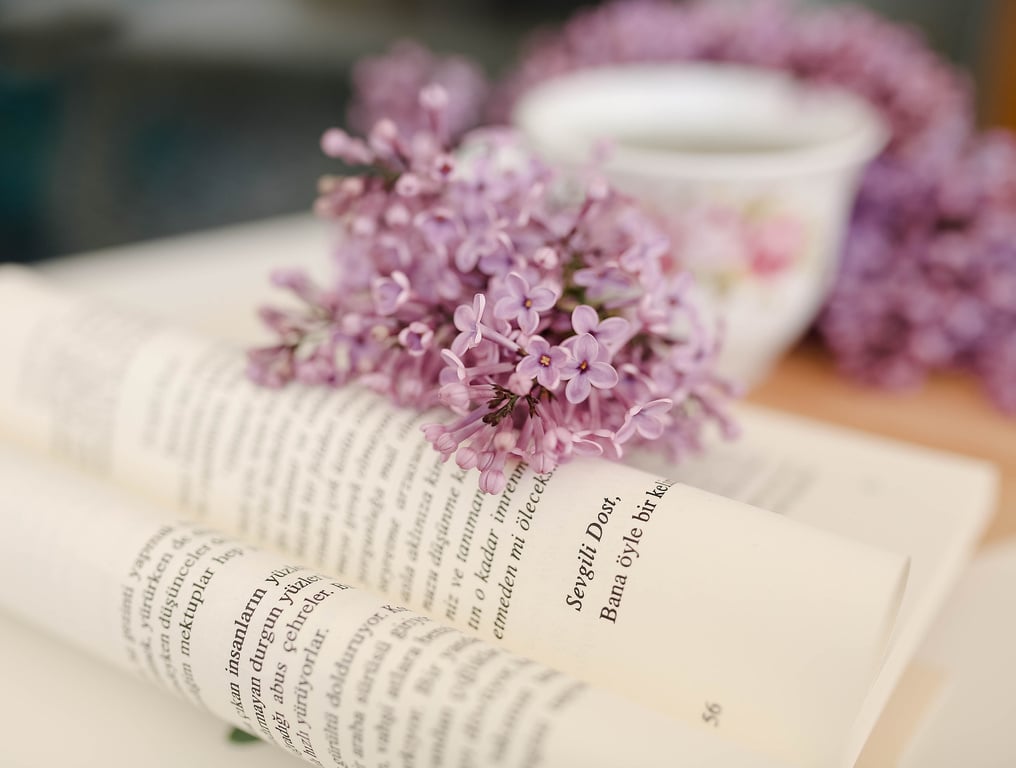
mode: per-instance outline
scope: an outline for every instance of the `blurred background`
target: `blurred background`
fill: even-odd
[[[344,122],[350,65],[362,54],[380,52],[396,39],[414,36],[441,52],[460,52],[480,60],[492,75],[509,65],[523,36],[539,25],[559,22],[584,3],[567,0],[8,0],[0,5],[0,261],[28,261],[284,213],[308,210],[324,163],[317,146],[323,128]],[[866,3],[889,16],[919,26],[936,49],[960,64],[977,83],[981,124],[1016,126],[1016,3],[1011,0],[872,0]]]

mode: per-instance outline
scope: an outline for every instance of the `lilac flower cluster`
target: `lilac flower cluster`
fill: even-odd
[[[410,133],[427,127],[427,116],[418,103],[418,95],[426,85],[437,85],[453,96],[447,107],[442,128],[450,139],[456,139],[481,122],[490,86],[481,68],[464,56],[440,56],[409,39],[397,42],[385,55],[361,58],[356,64],[353,73],[353,99],[348,112],[348,122],[355,131],[366,133],[379,119],[388,118]]]
[[[891,223],[882,219],[889,213],[862,200],[855,217],[855,234],[848,243],[848,265],[824,317],[823,328],[834,348],[845,351],[840,360],[849,373],[874,383],[898,387],[914,384],[928,370],[948,367],[969,370],[980,376],[990,396],[1003,410],[1016,412],[1016,166],[1016,140],[1009,134],[1000,132],[986,134],[953,159],[943,173],[923,182],[926,187],[914,195],[928,206],[908,220],[900,214],[892,241],[881,234]],[[883,252],[887,246],[898,250],[895,254]],[[882,288],[871,291],[873,282]]]
[[[265,308],[261,315],[278,337],[278,344],[250,352],[250,374],[261,384],[277,387],[293,379],[310,384],[338,386],[355,379],[405,405],[424,409],[441,403],[456,414],[454,422],[427,425],[425,436],[446,459],[454,455],[459,467],[479,470],[480,488],[496,495],[506,486],[505,465],[514,456],[543,473],[579,454],[619,458],[625,445],[658,439],[674,456],[699,447],[702,430],[711,422],[729,434],[735,430],[723,409],[731,388],[713,373],[718,340],[703,323],[690,296],[690,276],[664,266],[672,254],[669,241],[651,219],[631,201],[594,177],[577,190],[574,182],[565,183],[524,150],[510,131],[487,130],[468,136],[453,157],[440,139],[446,98],[442,89],[430,86],[421,93],[420,106],[428,127],[406,134],[390,120],[378,121],[365,142],[333,128],[321,140],[326,154],[365,169],[362,175],[323,179],[316,211],[340,226],[335,282],[322,288],[300,273],[278,273],[274,281],[298,297],[298,309]]]
[[[892,142],[864,177],[845,249],[842,269],[818,326],[844,372],[869,382],[891,387],[914,386],[931,370],[955,366],[979,374],[996,403],[1016,412],[1016,297],[1009,286],[1016,267],[1016,249],[1010,244],[1016,205],[1010,189],[1016,181],[1016,166],[1009,159],[1013,140],[995,135],[980,139],[974,131],[971,93],[963,76],[926,46],[917,33],[850,5],[803,12],[786,3],[758,0],[749,3],[693,2],[678,4],[664,0],[623,0],[578,13],[560,31],[536,36],[515,72],[501,84],[492,104],[492,116],[503,119],[520,93],[544,80],[579,68],[636,61],[703,60],[732,62],[781,69],[812,82],[847,88],[872,102],[891,126]]]

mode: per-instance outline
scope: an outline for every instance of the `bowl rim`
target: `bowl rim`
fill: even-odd
[[[880,153],[891,136],[882,116],[863,98],[836,86],[810,84],[783,72],[764,68],[720,63],[673,62],[612,65],[586,68],[556,76],[530,89],[518,100],[512,112],[512,121],[535,147],[549,159],[575,165],[589,165],[594,146],[602,137],[576,129],[575,125],[551,125],[546,121],[547,110],[563,110],[569,99],[587,98],[591,88],[601,92],[606,88],[634,88],[651,89],[685,87],[711,80],[726,88],[768,88],[782,98],[793,98],[810,109],[835,109],[854,122],[838,135],[805,143],[771,149],[729,152],[647,148],[615,143],[600,166],[604,172],[665,179],[734,179],[782,178],[844,170],[863,165]]]

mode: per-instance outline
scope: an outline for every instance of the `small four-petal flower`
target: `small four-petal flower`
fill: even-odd
[[[568,382],[565,392],[567,400],[575,405],[581,403],[589,397],[592,386],[601,389],[610,389],[617,385],[619,377],[613,366],[603,360],[607,353],[590,333],[585,333],[570,339],[566,342],[569,358],[562,371],[561,377]]]
[[[562,377],[562,369],[568,359],[568,353],[560,346],[551,346],[543,337],[535,337],[529,342],[528,353],[518,364],[516,371],[519,375],[531,379],[535,379],[540,385],[549,390],[554,390],[558,385]]]
[[[537,286],[531,288],[528,281],[518,273],[512,272],[505,277],[505,288],[507,292],[495,305],[494,314],[498,319],[515,320],[522,331],[528,335],[536,332],[540,321],[540,313],[551,309],[557,301],[558,293],[549,288]]]

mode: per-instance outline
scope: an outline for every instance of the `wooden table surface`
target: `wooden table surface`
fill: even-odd
[[[812,343],[804,343],[784,359],[765,382],[746,398],[751,402],[931,447],[989,460],[996,464],[1000,471],[999,501],[996,515],[984,538],[985,543],[1016,536],[1016,417],[1003,414],[991,404],[971,377],[955,374],[935,375],[917,392],[889,393],[852,383],[837,375],[829,354]]]

